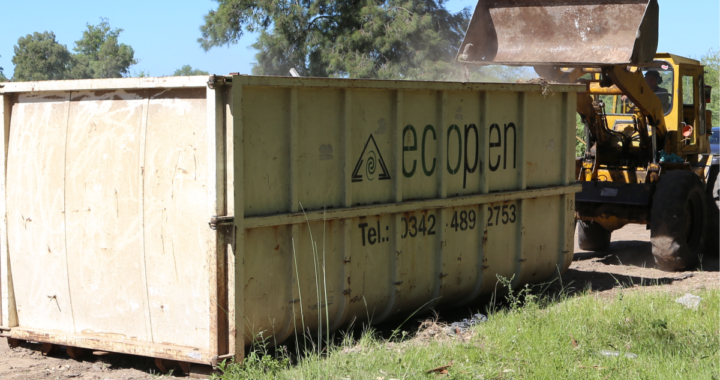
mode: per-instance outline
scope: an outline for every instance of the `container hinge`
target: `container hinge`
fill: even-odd
[[[218,226],[225,226],[232,225],[234,222],[234,216],[213,216],[209,222],[209,227],[213,230],[217,230]]]
[[[210,89],[215,89],[216,86],[221,86],[230,83],[232,83],[232,78],[224,77],[222,76],[210,75],[207,84]],[[231,73],[231,75],[234,74],[238,74],[236,73]]]
[[[214,89],[217,81],[217,77],[214,75],[210,75],[208,80],[207,84],[210,89]]]

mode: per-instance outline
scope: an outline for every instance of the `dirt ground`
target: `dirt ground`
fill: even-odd
[[[678,293],[679,295],[699,289],[720,289],[719,261],[717,255],[706,255],[697,270],[672,273],[660,271],[655,267],[649,242],[650,232],[643,226],[632,225],[614,232],[610,249],[603,253],[585,252],[575,246],[574,260],[569,269],[562,277],[563,285],[580,290],[590,287],[604,296],[612,296],[620,289],[634,289],[638,291],[658,291]],[[84,380],[127,379],[175,379],[180,377],[160,374],[152,359],[120,354],[102,355],[93,355],[84,361],[76,361],[68,357],[63,350],[52,356],[43,356],[40,351],[40,345],[27,343],[13,350],[8,347],[6,340],[0,339],[0,379],[80,379]]]
[[[588,252],[580,249],[575,241],[574,260],[568,270],[562,277],[564,285],[568,284],[577,289],[583,289],[588,286],[606,296],[613,296],[619,289],[630,287],[645,291],[663,291],[683,294],[698,289],[720,289],[719,253],[703,255],[701,264],[694,270],[679,272],[665,272],[658,269],[654,262],[650,241],[650,231],[639,225],[629,225],[612,233],[612,241],[609,250],[605,252]]]
[[[0,343],[0,379],[81,379],[85,380],[126,379],[174,379],[180,377],[168,376],[161,376],[152,359],[128,355],[116,354],[101,356],[91,356],[87,361],[77,361],[69,358],[63,350],[58,354],[51,356],[43,356],[40,351],[40,345],[27,343],[14,349],[9,348],[4,337]]]

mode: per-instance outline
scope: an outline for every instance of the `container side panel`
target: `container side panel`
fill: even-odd
[[[323,332],[327,330],[327,324],[332,322],[332,317],[336,314],[338,305],[338,298],[343,296],[339,289],[342,285],[337,282],[337,277],[328,271],[339,270],[344,264],[337,253],[342,250],[342,226],[339,220],[324,222],[319,222],[297,225],[295,249],[297,266],[297,272],[293,274],[293,291],[299,290],[294,296],[296,300],[302,298],[303,313],[306,323],[321,324]],[[295,322],[299,327],[302,322],[297,305],[295,311],[296,318]],[[315,250],[314,252],[310,241],[314,241]]]
[[[486,174],[490,192],[495,191],[519,189],[520,185],[518,181],[518,171],[521,164],[518,160],[520,143],[520,127],[518,94],[509,92],[487,92],[487,113],[485,117],[487,126],[485,139],[488,151],[488,162],[483,168],[488,170]]]
[[[120,91],[85,91],[72,94],[68,119],[66,170],[65,174],[68,268],[76,331],[88,334],[118,334],[144,341],[150,340],[150,333],[146,328],[146,321],[143,279],[141,273],[142,262],[137,252],[142,249],[137,227],[143,223],[139,212],[139,166],[138,157],[144,100],[142,92]]]
[[[146,149],[144,167],[144,228],[148,291],[153,337],[155,343],[172,342],[179,345],[208,349],[209,319],[209,285],[208,272],[202,269],[208,257],[215,252],[213,233],[207,223],[210,217],[206,205],[208,183],[206,109],[206,91],[203,87],[190,89],[152,90],[148,111]]]
[[[264,337],[274,336],[279,342],[285,339],[294,331],[302,335],[303,325],[314,330],[321,326],[324,332],[338,309],[337,297],[344,297],[339,289],[342,285],[337,282],[335,270],[343,265],[338,253],[342,248],[342,227],[340,221],[331,221],[297,225],[296,227],[284,226],[248,230],[246,234],[246,257],[245,261],[246,275],[246,318],[254,322],[246,326],[246,341],[262,333]],[[268,315],[273,318],[261,318]]]
[[[525,145],[525,171],[527,178],[527,187],[532,188],[543,187],[555,185],[564,185],[562,176],[563,170],[563,158],[564,152],[562,146],[563,132],[562,128],[564,116],[562,110],[562,94],[545,98],[541,94],[533,93],[526,93],[526,100],[528,104],[526,122],[526,138],[529,143]]]
[[[393,218],[391,214],[354,218],[345,221],[350,225],[350,238],[351,254],[346,257],[350,266],[349,274],[344,285],[349,290],[346,295],[349,300],[347,307],[349,317],[373,315],[378,315],[384,311],[390,298],[389,292],[395,287],[391,283],[392,275],[390,259],[394,259],[391,254],[392,245],[391,241],[395,234],[393,230]]]
[[[392,189],[393,184],[392,177],[396,171],[391,165],[392,156],[394,148],[391,135],[395,98],[392,91],[384,90],[358,90],[353,92],[352,109],[352,152],[349,158],[353,168],[352,183],[353,205],[358,205],[390,202],[394,199]]]
[[[483,280],[481,292],[486,294],[492,292],[497,282],[496,275],[511,279],[515,272],[518,237],[518,230],[517,225],[521,219],[521,201],[511,201],[483,204],[484,217],[486,220],[481,221],[485,229],[483,236],[484,251]]]
[[[448,93],[447,105],[448,115],[446,115],[447,125],[444,126],[446,147],[445,168],[445,180],[447,184],[447,197],[480,193],[480,180],[482,168],[482,152],[487,148],[479,146],[482,140],[480,135],[481,129],[480,92],[457,91]]]
[[[243,86],[243,109],[242,116],[245,127],[244,138],[245,175],[243,183],[245,190],[245,216],[260,215],[284,212],[288,212],[289,201],[290,135],[289,127],[290,123],[290,90],[282,88],[271,88]]]
[[[22,326],[68,332],[74,332],[71,302],[67,274],[67,259],[65,235],[65,196],[64,192],[66,132],[70,92],[60,93],[20,94],[12,108],[7,169],[7,202],[8,248],[18,315],[18,323]]]
[[[298,160],[298,199],[306,210],[321,210],[325,207],[330,208],[342,207],[342,181],[338,180],[342,177],[341,127],[343,119],[343,95],[341,89],[302,89],[298,95],[298,156],[293,159]]]
[[[289,323],[288,312],[293,306],[292,290],[294,274],[292,274],[293,252],[290,226],[277,226],[277,227],[247,230],[245,236],[245,282],[242,286],[245,294],[245,342],[252,342],[254,338],[261,338],[277,337],[283,333]],[[306,250],[297,251],[299,241],[295,243],[298,259],[305,262],[309,259],[312,264],[312,255],[305,255]],[[304,298],[311,294],[303,294]]]
[[[451,208],[444,210],[444,218],[446,222],[444,226],[444,241],[442,265],[437,274],[442,280],[440,297],[440,303],[452,303],[464,298],[472,291],[475,286],[478,275],[478,263],[480,259],[478,248],[481,243],[481,237],[479,233],[482,224],[479,217],[482,205],[458,208]]]
[[[402,151],[397,153],[401,154],[400,169],[395,171],[397,175],[402,176],[402,198],[406,200],[434,198],[438,196],[437,179],[437,172],[445,169],[439,167],[437,156],[437,144],[439,129],[437,125],[437,96],[435,91],[421,91],[404,91],[403,96],[403,120],[399,131],[402,141]]]
[[[564,222],[560,220],[559,211],[563,206],[561,196],[532,199],[524,201],[523,208],[525,215],[524,245],[523,250],[525,260],[522,264],[522,270],[519,283],[536,283],[548,278],[557,273],[558,254],[564,250],[564,242],[559,239],[561,229],[564,228]]]
[[[395,286],[397,296],[393,313],[413,312],[431,299],[434,291],[435,279],[440,272],[435,266],[436,255],[439,244],[439,230],[444,227],[440,225],[440,214],[443,210],[426,210],[428,211],[408,212],[400,215],[400,223],[392,239],[399,239],[399,251],[394,253],[397,257],[398,278]]]

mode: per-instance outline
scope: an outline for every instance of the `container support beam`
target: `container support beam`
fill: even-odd
[[[234,303],[235,319],[234,323],[235,331],[231,331],[234,336],[235,345],[234,350],[236,363],[242,363],[245,357],[244,332],[245,318],[244,301],[245,295],[243,290],[245,285],[244,256],[245,250],[245,217],[236,217],[234,221],[235,233],[235,292]],[[243,85],[239,76],[234,76],[232,89],[234,126],[233,131],[234,168],[235,178],[244,178],[244,127],[243,118],[241,114]],[[245,211],[244,196],[244,183],[240,182],[235,188],[234,205],[236,215],[244,215]]]

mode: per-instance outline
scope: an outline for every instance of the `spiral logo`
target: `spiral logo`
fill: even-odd
[[[377,178],[379,181],[391,179],[388,168],[384,161],[382,154],[372,134],[371,134],[365,144],[350,177],[352,182],[361,182],[364,180],[371,181]],[[364,168],[365,173],[361,174]]]
[[[374,179],[374,174],[376,170],[376,155],[374,151],[369,151],[367,156],[366,169],[366,176],[369,181],[370,179],[370,181]]]

